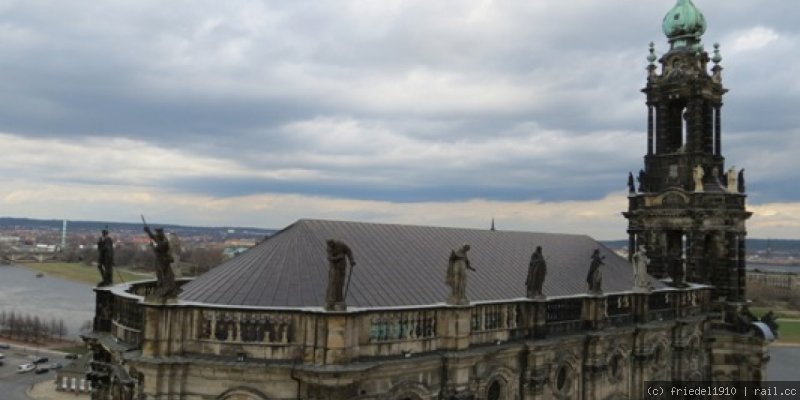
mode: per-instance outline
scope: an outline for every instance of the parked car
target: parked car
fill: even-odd
[[[25,364],[19,365],[17,369],[17,373],[25,373],[33,370],[36,368],[36,364],[29,363]]]
[[[6,343],[0,343],[0,349],[10,349],[10,345]]]
[[[42,367],[42,366],[35,368],[35,374],[43,374],[48,372],[51,370],[46,366]]]
[[[32,363],[35,364],[40,364],[45,363],[49,361],[48,357],[40,356],[31,356]]]
[[[66,359],[76,359],[80,356],[79,355],[74,353],[70,353],[65,356]]]
[[[2,353],[0,353],[0,360],[4,359],[5,357],[6,356]]]

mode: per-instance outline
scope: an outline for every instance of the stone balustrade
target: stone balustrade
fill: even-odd
[[[155,302],[148,299],[155,284],[149,281],[98,289],[98,310],[111,306],[111,311],[97,314],[110,316],[109,321],[99,318],[95,324],[121,341],[141,346],[144,356],[201,354],[271,360],[300,360],[317,364],[333,364],[350,360],[415,354],[523,339],[536,339],[586,333],[590,331],[656,321],[668,321],[702,315],[710,311],[710,288],[702,287],[663,290],[650,293],[617,293],[597,296],[583,295],[565,298],[525,299],[494,303],[474,303],[465,306],[435,305],[426,307],[399,309],[352,309],[342,312],[329,312],[321,308],[293,309],[266,309],[185,303],[179,301]]]

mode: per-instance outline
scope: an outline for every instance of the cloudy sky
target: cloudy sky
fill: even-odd
[[[646,111],[643,94],[648,43],[654,41],[659,55],[668,49],[660,22],[675,0],[468,0],[202,1],[74,1],[0,0],[0,215],[137,222],[140,212],[161,223],[282,227],[299,218],[322,218],[486,228],[493,216],[499,228],[589,234],[602,240],[625,237],[626,173],[640,169],[645,148]],[[724,84],[730,89],[723,111],[723,149],[728,165],[746,169],[750,209],[756,213],[749,223],[750,237],[800,238],[800,77],[800,7],[790,0],[695,0],[709,22],[704,44],[721,43]]]

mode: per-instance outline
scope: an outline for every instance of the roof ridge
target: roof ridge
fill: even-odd
[[[306,226],[310,223],[339,223],[351,225],[391,226],[404,227],[430,228],[459,231],[476,231],[491,232],[500,235],[506,233],[526,233],[554,235],[573,237],[592,237],[586,234],[563,233],[553,232],[517,230],[505,230],[507,229],[493,231],[484,228],[460,227],[429,225],[406,223],[393,223],[366,221],[351,221],[334,219],[312,218],[301,218],[291,225],[303,223],[302,225]]]

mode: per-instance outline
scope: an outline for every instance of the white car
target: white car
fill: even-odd
[[[6,356],[2,353],[0,353],[0,360],[4,359],[5,357]]]
[[[17,373],[24,373],[29,372],[35,369],[37,365],[30,363],[26,363],[28,364],[23,364],[18,366],[17,371]]]

